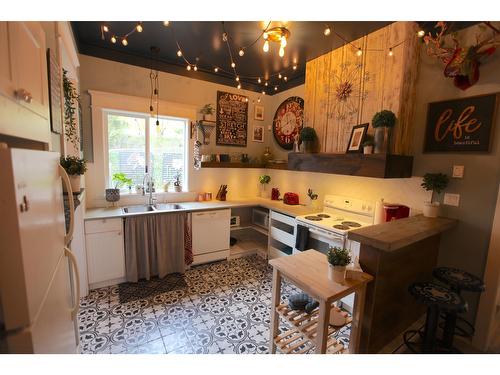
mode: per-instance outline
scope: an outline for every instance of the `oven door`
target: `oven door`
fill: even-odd
[[[305,249],[313,249],[325,254],[327,254],[329,248],[334,246],[341,247],[346,247],[346,240],[345,236],[330,232],[324,230],[302,222],[300,222],[297,224],[305,226],[309,229],[309,237]],[[302,252],[295,248],[294,247],[293,254]]]

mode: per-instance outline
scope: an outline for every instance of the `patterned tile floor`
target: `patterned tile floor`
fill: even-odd
[[[119,303],[118,286],[107,287],[92,291],[88,296],[82,299],[80,304],[79,321],[81,352],[85,354],[96,353],[136,353],[181,354],[224,353],[238,354],[255,353],[268,353],[271,297],[271,286],[272,272],[266,261],[257,256],[242,258],[194,267],[184,275],[187,286],[183,288],[122,304]],[[282,301],[287,301],[289,295],[301,291],[294,286],[283,282],[282,287]],[[349,326],[339,332],[337,338],[348,345]],[[288,323],[281,321],[280,330],[286,329]]]

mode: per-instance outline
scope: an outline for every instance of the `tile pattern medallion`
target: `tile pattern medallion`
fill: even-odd
[[[81,299],[79,317],[80,340],[81,352],[85,354],[97,353],[206,354],[231,354],[268,353],[270,318],[272,268],[259,256],[251,256],[194,267],[184,274],[185,286],[179,288],[179,280],[174,280],[177,284],[174,290],[151,295],[145,298],[131,298],[130,302],[120,303],[119,286],[107,287],[91,291],[87,297]],[[287,302],[289,294],[300,293],[299,289],[288,283],[282,282],[282,301]],[[351,326],[346,326],[337,335],[338,340],[347,345]],[[281,320],[280,331],[287,330],[288,323]]]

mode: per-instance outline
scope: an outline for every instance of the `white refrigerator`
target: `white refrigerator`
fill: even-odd
[[[72,213],[71,218],[70,230],[66,233],[61,179],[65,184],[71,195],[71,190],[68,177],[59,164],[59,154],[54,152],[28,150],[24,149],[11,149],[0,143],[0,351],[11,353],[78,353],[78,334],[76,320],[79,303],[79,282],[78,271],[74,256],[68,248],[72,237]],[[70,210],[74,209],[70,198]]]

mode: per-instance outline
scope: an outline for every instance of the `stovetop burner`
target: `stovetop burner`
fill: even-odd
[[[354,228],[359,227],[361,227],[361,224],[356,222],[350,221],[343,221],[341,224],[345,226]]]
[[[349,228],[348,226],[340,224],[337,224],[333,226],[333,228],[343,230],[348,230]]]
[[[320,221],[322,220],[322,216],[321,218],[318,214],[318,216],[305,216],[305,219],[313,221]]]
[[[330,218],[331,216],[327,214],[317,214],[318,217],[323,218]]]

